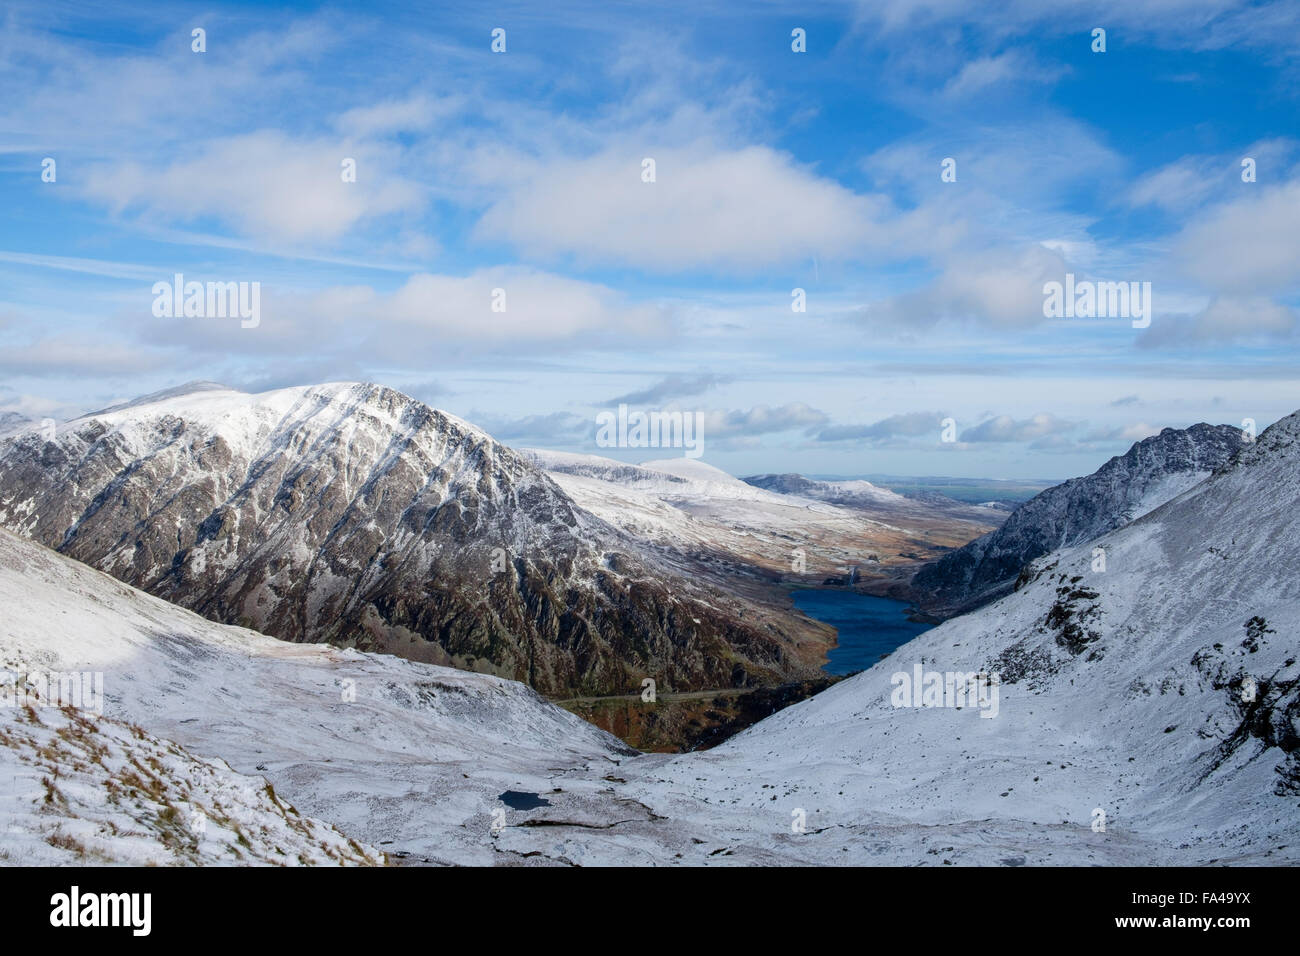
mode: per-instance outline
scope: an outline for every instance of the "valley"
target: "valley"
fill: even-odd
[[[256,434],[278,451],[270,457],[172,411],[91,416],[40,450],[21,436],[0,447],[0,507],[15,531],[0,531],[0,666],[14,690],[39,699],[42,675],[75,671],[100,677],[104,712],[70,726],[48,706],[3,709],[0,748],[6,762],[77,782],[60,824],[22,809],[38,797],[39,775],[15,769],[6,812],[26,834],[21,859],[196,860],[229,856],[274,863],[275,846],[356,863],[558,865],[617,864],[1175,864],[1296,860],[1298,615],[1295,488],[1300,477],[1300,413],[1282,420],[1200,478],[1201,453],[1180,456],[1186,477],[1159,480],[1131,513],[1089,518],[1114,527],[1030,560],[1007,596],[934,627],[907,621],[904,604],[869,598],[870,571],[853,586],[809,589],[773,565],[788,545],[816,540],[835,557],[805,569],[807,577],[839,571],[855,540],[869,540],[900,573],[914,567],[883,548],[896,533],[939,554],[937,526],[909,528],[903,508],[893,518],[727,480],[698,463],[615,467],[602,461],[551,460],[542,472],[479,437],[475,454],[429,473],[468,490],[452,496],[462,508],[492,511],[476,461],[500,461],[530,515],[540,499],[578,541],[617,541],[628,556],[609,561],[611,573],[658,567],[693,583],[676,599],[736,608],[732,638],[754,624],[747,600],[796,620],[795,604],[850,623],[876,613],[878,623],[846,637],[826,674],[831,637],[810,621],[780,667],[755,684],[657,681],[654,702],[640,697],[641,684],[551,686],[550,702],[519,680],[329,641],[287,641],[212,620],[139,589],[212,579],[218,596],[248,580],[239,555],[265,553],[271,575],[277,563],[254,543],[334,514],[319,540],[354,539],[368,528],[328,493],[336,481],[384,517],[391,471],[431,413],[406,406],[385,430],[405,436],[397,445],[351,430],[371,420],[374,395],[351,386],[277,396],[285,413]],[[269,513],[223,507],[166,569],[135,559],[173,515],[206,505],[215,487],[238,502],[271,471],[278,475]],[[892,700],[897,673],[996,674],[999,706],[988,711],[940,697],[902,709]],[[156,781],[88,770],[83,753],[147,767],[165,758],[174,769]],[[280,455],[305,446],[339,466],[323,487]],[[335,409],[341,393],[356,403],[324,433],[289,424]],[[218,820],[209,845],[180,819]],[[126,814],[122,787],[155,802]],[[243,792],[237,820],[218,790]],[[420,512],[420,524],[443,524],[442,506]],[[1031,501],[1016,511],[1025,528],[1038,512]],[[317,504],[295,519],[294,493]],[[126,828],[138,836],[132,850],[112,836]],[[37,474],[60,494],[43,502]],[[247,399],[221,406],[238,420]],[[100,556],[103,574],[75,555]],[[206,464],[207,478],[177,468]]]
[[[477,428],[393,390],[359,383],[338,383],[251,395],[210,383],[193,383],[84,416],[60,426],[51,442],[42,431],[16,431],[0,448],[0,524],[215,621],[250,627],[284,640],[350,647],[519,680],[554,699],[633,693],[650,677],[667,693],[754,691],[752,703],[660,722],[657,739],[686,747],[699,742],[695,720],[733,732],[778,700],[799,699],[780,687],[817,686],[835,631],[793,606],[786,584],[817,587],[858,567],[862,588],[888,580],[996,525],[1002,513],[949,501],[945,507],[923,505],[883,490],[849,506],[760,489],[693,459],[627,465],[596,457],[513,451]]]

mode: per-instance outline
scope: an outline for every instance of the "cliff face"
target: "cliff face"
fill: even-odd
[[[745,686],[801,677],[816,666],[793,654],[795,619],[746,613],[739,599],[677,573],[626,535],[575,505],[556,483],[521,456],[471,425],[385,387],[347,383],[285,389],[252,396],[208,384],[170,391],[66,423],[51,442],[30,431],[0,442],[0,524],[215,621],[245,625],[289,641],[338,643],[518,679],[552,695],[633,692],[645,675],[670,688]]]
[[[1227,425],[1213,426],[1201,423],[1184,430],[1169,429],[1134,444],[1126,454],[1111,459],[1093,474],[1049,488],[1015,509],[1002,526],[926,566],[912,578],[913,599],[924,611],[941,616],[956,615],[987,604],[1011,591],[1019,574],[1030,561],[1054,550],[1090,541],[1143,515],[1195,485],[1229,461],[1243,446],[1241,430]]]

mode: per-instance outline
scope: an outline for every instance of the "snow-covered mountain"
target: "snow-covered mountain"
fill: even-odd
[[[863,480],[837,481],[824,481],[805,477],[796,473],[752,475],[743,479],[748,484],[771,491],[852,506],[865,503],[890,505],[898,507],[906,505],[907,499],[901,495]]]
[[[581,506],[631,535],[698,563],[726,562],[735,569],[758,568],[786,580],[808,579],[817,583],[854,565],[878,574],[959,545],[995,526],[1003,516],[988,509],[963,506],[959,515],[951,515],[884,490],[873,508],[850,506],[776,488],[770,490],[732,476],[704,462],[685,458],[652,461],[631,465],[601,457],[530,449],[524,452],[543,469]]]
[[[1214,426],[1201,423],[1182,430],[1170,428],[1134,444],[1124,455],[1112,458],[1091,475],[1070,480],[1046,490],[1016,508],[1001,526],[919,570],[912,580],[911,598],[927,612],[947,617],[984,605],[1011,591],[1021,570],[1033,559],[1059,548],[1083,543],[1135,519],[1205,479],[1213,471],[1223,465],[1244,446],[1241,429],[1226,425]]]
[[[216,621],[245,625],[286,640],[336,643],[520,679],[545,692],[569,695],[633,692],[647,675],[666,688],[745,686],[813,675],[821,658],[808,621],[755,595],[745,603],[700,573],[671,567],[638,541],[581,507],[529,460],[463,421],[381,386],[350,383],[290,388],[253,395],[201,382],[103,410],[60,426],[54,442],[30,431],[0,441],[0,524]]]
[[[996,502],[975,504],[957,500],[935,492],[922,492],[908,497],[862,479],[829,481],[809,478],[796,473],[752,475],[742,480],[748,484],[774,492],[817,500],[860,511],[874,517],[901,521],[913,516],[947,517],[962,521],[996,524],[1005,517],[1006,507]]]

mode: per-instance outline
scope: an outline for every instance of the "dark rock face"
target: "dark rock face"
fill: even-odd
[[[808,698],[836,684],[843,678],[824,675],[819,678],[794,683],[736,691],[721,691],[714,695],[693,694],[660,698],[651,704],[638,697],[611,697],[560,702],[560,706],[643,751],[675,753],[710,749],[776,712]]]
[[[607,694],[635,691],[645,675],[675,690],[777,683],[816,668],[793,654],[794,634],[704,582],[679,575],[607,524],[582,510],[529,461],[475,428],[393,390],[375,385],[341,384],[289,389],[253,396],[209,386],[156,396],[62,425],[54,443],[28,432],[0,443],[0,524],[213,620],[247,626],[289,641],[337,643],[516,678],[547,694]]]
[[[772,492],[811,497],[822,497],[830,486],[828,483],[809,479],[797,473],[786,473],[782,474],[770,474],[750,476],[742,479],[749,484]]]
[[[909,510],[916,506],[916,502],[865,481],[831,482],[812,479],[796,473],[751,475],[740,479],[750,485],[771,492],[809,498],[848,508],[873,510],[881,507]],[[944,499],[946,504],[953,505],[958,503]]]
[[[988,604],[1010,592],[1023,568],[1032,560],[1059,548],[1085,543],[1136,518],[1181,493],[1230,461],[1244,445],[1240,428],[1225,425],[1213,426],[1202,423],[1183,430],[1169,428],[1132,446],[1126,454],[1111,459],[1094,473],[1050,488],[1016,508],[1001,527],[924,567],[911,580],[912,599],[928,613],[949,617]]]
[[[1282,668],[1267,676],[1250,674],[1250,655],[1255,654],[1277,636],[1264,617],[1254,616],[1242,624],[1245,634],[1239,649],[1218,644],[1200,648],[1190,662],[1215,690],[1225,692],[1238,719],[1237,726],[1228,733],[1207,760],[1204,774],[1208,776],[1236,752],[1253,741],[1282,751],[1286,758],[1274,769],[1278,776],[1273,793],[1278,796],[1300,796],[1300,677],[1295,673],[1295,656],[1287,658]]]

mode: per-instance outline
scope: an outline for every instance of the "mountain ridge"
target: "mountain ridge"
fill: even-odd
[[[675,688],[749,686],[815,674],[815,628],[775,605],[751,613],[714,582],[687,578],[613,526],[583,510],[527,459],[470,424],[386,387],[363,383],[333,383],[252,394],[206,386],[178,390],[72,420],[51,443],[32,433],[0,445],[0,523],[214,620],[251,626],[290,641],[332,641],[521,679],[545,692],[568,695],[638,690],[644,676]]]
[[[1112,457],[1089,476],[1071,479],[1043,491],[1014,509],[1001,526],[921,568],[912,578],[905,595],[927,613],[947,618],[984,605],[1011,591],[1019,574],[1028,562],[1058,548],[1087,541],[1135,519],[1205,479],[1245,446],[1239,427],[1199,423],[1186,429],[1165,428],[1158,434],[1134,443],[1124,454]]]

